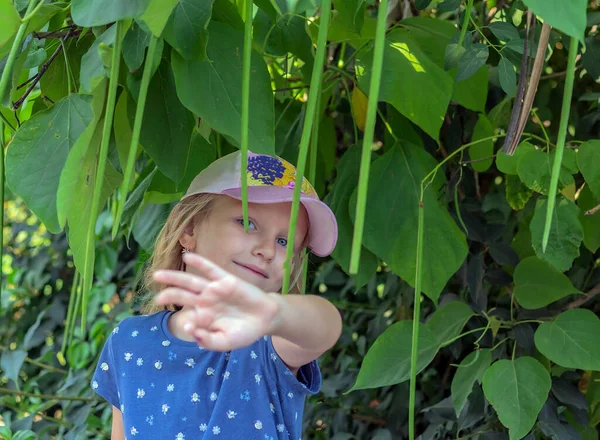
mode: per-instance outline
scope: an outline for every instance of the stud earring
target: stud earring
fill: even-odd
[[[182,254],[188,253],[189,251],[190,250],[184,247],[181,251]]]

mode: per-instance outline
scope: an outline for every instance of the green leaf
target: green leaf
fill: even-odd
[[[591,36],[585,39],[585,44],[586,46],[585,53],[583,53],[581,57],[582,63],[584,67],[588,73],[596,82],[600,80],[600,40]]]
[[[477,162],[472,162],[471,165],[474,170],[478,172],[483,172],[487,170],[493,162],[494,144],[494,139],[489,139],[469,147],[469,156],[471,160],[480,160]],[[472,137],[472,143],[481,139],[488,138],[494,135],[494,129],[491,123],[484,114],[480,114],[474,129]]]
[[[114,44],[116,35],[116,26],[111,26],[96,39],[87,52],[81,59],[80,77],[81,89],[86,92],[91,93],[102,79],[108,75],[99,52],[101,45],[110,46]]]
[[[461,362],[453,378],[451,386],[451,392],[452,400],[456,415],[459,416],[464,407],[476,381],[481,384],[485,372],[491,364],[491,351],[488,349],[473,351]]]
[[[506,175],[505,178],[506,191],[505,192],[507,201],[512,208],[517,211],[523,209],[526,205],[530,198],[533,193],[534,192],[521,182],[521,181],[517,176],[511,175]]]
[[[551,379],[547,370],[535,359],[531,357],[522,357],[515,360],[500,360],[494,363],[485,373],[483,379],[483,388],[486,398],[495,409],[502,424],[509,429],[510,440],[521,439],[528,433],[533,426],[540,411],[548,396],[551,386]]]
[[[72,0],[71,7],[71,13],[74,21],[77,25],[85,27],[90,27],[103,25],[130,18],[136,18],[141,16],[148,6],[150,0],[129,0],[125,1],[119,0]]]
[[[419,10],[423,10],[427,8],[431,2],[433,0],[415,0],[415,7]]]
[[[72,78],[69,79],[63,54],[52,62],[40,80],[40,87],[43,95],[55,102],[57,102],[68,94],[69,88],[67,83],[71,80],[72,92],[76,92],[80,85],[79,73],[81,68],[82,57],[89,49],[94,40],[93,36],[90,34],[79,41],[75,38],[70,38],[64,42]],[[47,48],[50,53],[55,49],[51,50],[47,44]]]
[[[95,262],[95,235],[88,236],[94,188],[97,177],[98,159],[102,134],[102,119],[92,122],[77,141],[70,152],[60,177],[60,182],[57,195],[57,203],[59,210],[66,218],[68,225],[68,242],[73,254],[73,261],[79,273],[92,273]],[[107,161],[100,199],[100,205],[101,209],[109,197],[121,183],[122,177],[114,168],[111,163]],[[92,284],[91,276],[82,287],[84,292],[88,292]],[[72,196],[77,193],[77,197]],[[86,244],[91,241],[91,245]]]
[[[579,247],[583,239],[583,228],[579,220],[579,208],[571,201],[561,196],[557,196],[557,201],[555,206],[548,244],[545,253],[542,249],[542,240],[547,208],[547,199],[538,199],[536,205],[535,211],[530,225],[530,229],[532,234],[532,245],[538,257],[552,264],[559,270],[563,272],[569,270],[573,261],[579,254]]]
[[[366,2],[365,0],[346,0],[335,4],[335,9],[338,14],[337,18],[342,26],[343,26],[360,36],[361,31],[364,23]]]
[[[412,321],[405,320],[395,323],[389,327],[380,335],[369,349],[363,361],[355,384],[348,392],[364,389],[380,387],[400,383],[409,379],[410,373],[412,342]],[[426,326],[419,324],[418,352],[417,357],[417,373],[421,372],[433,359],[437,353],[438,347],[434,336]]]
[[[528,152],[532,151],[536,151],[535,146],[530,143],[526,141],[522,141],[515,150],[513,155],[509,155],[499,150],[496,155],[496,165],[498,170],[506,174],[514,175],[518,175],[518,164],[521,158]]]
[[[232,138],[237,142],[241,142],[241,101],[243,33],[221,23],[211,22],[209,29],[210,37],[207,48],[207,54],[210,61],[189,61],[184,59],[176,52],[172,51],[172,63],[178,97],[185,106],[201,118],[205,118],[214,129]],[[273,97],[269,74],[266,66],[260,55],[253,53],[251,65],[250,111],[249,146],[250,150],[256,153],[274,154],[274,120]]]
[[[338,241],[334,250],[332,256],[347,274],[349,270],[350,258],[354,229],[349,210],[349,202],[352,194],[358,184],[358,177],[360,168],[361,154],[362,149],[354,145],[348,149],[341,158],[337,166],[337,178],[325,200],[334,213],[338,223]],[[355,278],[356,287],[360,288],[368,282],[376,272],[378,265],[378,260],[376,256],[363,246],[361,252],[359,270]]]
[[[207,28],[211,17],[213,4],[214,0],[179,0],[178,4],[174,8],[164,30],[164,38],[181,56],[188,60],[197,59],[204,59],[206,55],[206,49],[208,38]]]
[[[91,96],[72,94],[59,101],[47,110],[39,112],[26,121],[17,132],[7,152],[6,165],[6,176],[9,187],[24,200],[28,207],[39,217],[50,232],[57,233],[61,230],[58,220],[56,202],[56,195],[59,184],[60,174],[64,166],[71,148],[92,120],[93,114],[90,106]]]
[[[123,47],[122,52],[124,61],[127,66],[130,73],[135,72],[141,66],[144,61],[146,49],[148,48],[151,36],[147,33],[134,21],[123,39]]]
[[[439,140],[439,133],[452,93],[453,83],[450,75],[437,65],[419,45],[406,29],[394,29],[386,35],[386,45],[384,51],[384,59],[379,100],[389,102],[401,113],[421,128],[435,140]],[[356,71],[360,88],[364,91],[369,89],[370,78],[373,59],[372,47],[359,53],[356,60]],[[397,74],[402,71],[402,75]]]
[[[479,43],[471,46],[467,49],[463,56],[459,59],[457,73],[455,79],[456,82],[460,82],[469,78],[485,64],[489,56],[489,50],[486,44]]]
[[[508,41],[514,39],[521,39],[517,28],[513,25],[506,22],[496,21],[489,24],[488,27],[497,38],[501,41]]]
[[[592,311],[585,309],[572,309],[566,311],[558,316],[551,322],[542,323],[538,328],[535,334],[535,345],[541,353],[553,362],[565,368],[573,368],[585,370],[600,370],[600,344],[598,344],[598,335],[600,335],[600,319]]]
[[[600,140],[589,140],[580,146],[577,153],[577,164],[582,173],[586,183],[589,187],[591,191],[596,197],[600,197]]]
[[[514,277],[515,286],[514,291],[516,298],[521,306],[527,309],[536,309],[544,307],[571,294],[581,293],[572,284],[568,277],[558,270],[551,264],[536,257],[530,257],[521,261],[517,266],[515,270]]]
[[[176,183],[180,182],[183,178],[188,158],[191,136],[195,123],[193,115],[183,106],[177,97],[174,76],[168,63],[163,62],[151,81],[148,90],[140,139],[140,143],[159,168],[159,170]],[[133,123],[135,116],[135,109],[134,105],[128,105],[129,123]]]
[[[437,163],[425,150],[409,143],[402,143],[390,149],[382,156],[372,163],[368,187],[368,194],[363,242],[366,247],[387,263],[392,270],[413,286],[415,281],[416,242],[416,234],[419,204],[419,190],[421,181],[427,173],[433,169]],[[422,280],[424,293],[436,303],[440,293],[448,280],[459,268],[467,255],[467,248],[464,235],[445,208],[439,204],[435,188],[440,188],[444,181],[438,172],[438,179],[424,191],[425,218],[424,223],[425,233]],[[350,213],[354,216],[356,197],[356,190],[351,200]]]
[[[27,352],[21,349],[14,350],[3,350],[2,355],[0,361],[0,367],[3,371],[3,375],[16,383],[18,383],[19,372],[26,356],[27,356]]]
[[[488,70],[487,66],[483,66],[467,81],[454,82],[453,92],[451,100],[456,103],[461,105],[470,110],[478,112],[484,113],[488,95]]]
[[[266,52],[272,55],[285,56],[289,53],[293,54],[300,58],[305,63],[301,69],[304,76],[304,80],[308,82],[312,74],[312,70],[314,59],[312,51],[313,44],[305,29],[306,22],[303,18],[296,16],[287,19],[279,20],[276,26],[274,21],[267,16],[263,11],[259,11],[254,18],[253,31],[253,40],[255,44],[265,48]],[[268,41],[264,40],[268,37]]]
[[[592,215],[585,215],[585,212],[599,205],[600,205],[600,196],[597,197],[593,195],[589,188],[589,185],[585,185],[581,191],[577,200],[577,203],[580,209],[579,219],[582,225],[584,234],[583,241],[584,245],[594,254],[600,247],[600,211],[598,211]]]
[[[160,38],[165,27],[171,15],[173,9],[178,4],[179,0],[149,0],[148,6],[143,14],[139,19],[144,22],[150,31],[155,37]]]
[[[458,336],[468,321],[474,314],[470,307],[466,304],[460,301],[452,301],[436,310],[427,321],[426,325],[431,331],[438,343],[440,345]]]
[[[444,69],[449,70],[457,66],[460,60],[465,54],[468,50],[463,46],[459,46],[457,42],[451,41],[446,48],[444,56]]]
[[[584,33],[586,25],[586,14],[587,0],[573,0],[566,2],[562,0],[523,0],[526,6],[532,10],[532,12],[541,17],[543,21],[563,32],[568,35],[574,37],[583,42]]]
[[[502,56],[498,65],[498,75],[501,87],[507,95],[509,97],[514,97],[516,92],[516,74],[515,69],[512,63],[506,58]]]
[[[549,155],[540,150],[529,150],[524,153],[518,161],[517,170],[519,176],[523,183],[533,190],[542,194],[548,195],[550,184],[552,165],[554,161],[555,153],[554,149]],[[574,173],[570,166],[575,151],[569,149],[565,149],[564,156],[559,175],[559,190],[575,182],[573,176]]]
[[[11,40],[18,30],[21,23],[20,17],[14,6],[10,0],[0,0],[0,47],[2,46]]]

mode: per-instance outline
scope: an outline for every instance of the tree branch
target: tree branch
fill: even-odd
[[[13,103],[13,111],[16,111],[22,104],[34,88],[39,81],[50,65],[58,55],[62,49],[63,45],[59,45],[51,56],[42,66],[37,74],[31,80],[31,78],[19,87],[23,86],[31,81],[31,84],[25,93],[17,101]],[[69,38],[71,34],[74,30],[72,27],[66,34],[63,38],[65,39]]]
[[[589,216],[593,215],[599,211],[600,211],[600,205],[598,205],[593,208],[589,210],[586,211],[584,215]]]
[[[600,294],[600,282],[589,291],[585,295],[570,303],[566,306],[564,310],[568,310],[579,307]]]

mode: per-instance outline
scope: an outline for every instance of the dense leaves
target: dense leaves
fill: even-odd
[[[324,295],[343,311],[344,329],[338,344],[318,361],[323,373],[322,392],[308,400],[304,423],[307,439],[408,439],[410,406],[415,410],[415,433],[423,439],[467,438],[596,439],[600,417],[599,288],[600,209],[599,2],[547,0],[432,0],[390,1],[386,12],[376,0],[333,1],[319,101],[307,169],[320,196],[337,215],[340,239],[331,259],[309,258],[307,292]],[[167,214],[199,171],[241,145],[243,0],[88,0],[54,1],[0,0],[0,141],[6,154],[3,240],[0,349],[2,438],[110,438],[112,408],[89,389],[89,375],[108,334],[121,319],[139,311],[139,277]],[[249,145],[252,152],[276,154],[296,163],[305,117],[323,5],[320,0],[255,0],[252,22]],[[354,228],[366,109],[376,98],[378,102],[370,157],[365,224],[358,274],[348,275]],[[538,86],[527,84],[529,73],[521,71],[528,8],[537,18],[531,53],[535,58],[542,21],[553,26]],[[369,96],[377,14],[385,14],[387,26],[379,97]],[[569,43],[574,37],[579,43],[570,117],[561,113]],[[100,174],[100,150],[110,82],[118,90],[105,170]],[[518,113],[523,113],[524,132],[513,154],[500,151],[503,140],[514,132]],[[551,189],[560,125],[567,134],[555,195]],[[515,99],[518,83],[537,91],[531,111]],[[556,197],[547,247],[541,246],[549,199]],[[417,342],[415,400],[409,389],[412,347]],[[130,152],[134,161],[128,187],[121,187]],[[99,195],[101,215],[91,219],[91,203]],[[113,54],[120,63],[120,75],[113,75]],[[85,325],[81,325],[82,304],[88,302]],[[422,236],[422,259],[417,258],[418,236]],[[124,31],[118,39],[116,21],[121,20]],[[156,47],[151,64],[148,47]],[[125,208],[117,226],[116,212]]]

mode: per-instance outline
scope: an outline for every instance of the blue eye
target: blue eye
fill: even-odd
[[[277,241],[278,244],[284,247],[287,247],[287,239],[282,238],[278,238]]]
[[[256,229],[256,227],[254,223],[249,219],[248,222],[248,228],[251,229]],[[242,219],[238,219],[238,222],[243,228],[244,224],[243,217]]]

